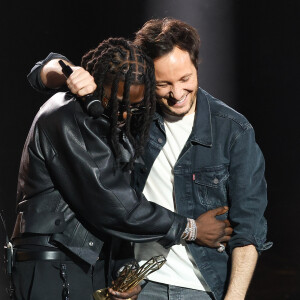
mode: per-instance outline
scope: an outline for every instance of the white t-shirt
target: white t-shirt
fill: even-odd
[[[174,204],[174,176],[173,174],[174,166],[192,130],[195,114],[193,113],[180,118],[174,116],[166,115],[164,122],[166,134],[166,143],[162,150],[156,159],[152,167],[143,192],[147,199],[160,205],[172,211],[176,211]],[[141,265],[153,256],[164,255],[167,260],[161,269],[149,275],[147,279],[157,282],[194,289],[209,291],[209,290],[199,270],[196,266],[192,257],[184,241],[180,245],[175,245],[168,249],[166,249],[156,242],[144,243],[135,244],[135,254],[137,259]]]

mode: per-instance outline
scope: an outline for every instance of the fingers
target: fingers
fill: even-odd
[[[97,86],[96,85],[94,81],[94,79],[87,71],[82,68],[73,68],[73,72],[69,77],[66,82],[71,92],[76,95],[81,97],[94,92]]]
[[[226,227],[231,227],[231,224],[229,220],[227,219],[225,220],[224,221]]]
[[[128,299],[124,294],[124,293],[119,292],[115,291],[110,288],[109,287],[109,292],[110,294],[109,299],[115,300]]]
[[[231,227],[225,227],[223,232],[221,236],[219,237],[218,242],[219,243],[228,242],[231,238],[233,232],[233,228]]]
[[[115,300],[126,299],[131,298],[132,300],[137,299],[137,297],[141,290],[141,286],[139,285],[125,292],[119,292],[112,290],[114,289],[109,288],[109,292],[111,295],[111,299]]]
[[[219,207],[215,209],[212,210],[213,215],[217,216],[220,215],[221,215],[227,212],[227,211],[230,209],[226,206],[222,207]]]
[[[222,206],[224,207],[219,207],[208,211],[199,216],[196,220],[197,232],[197,237],[195,242],[199,245],[214,248],[220,247],[220,242],[228,242],[232,234],[233,230],[229,221],[230,220],[218,220],[217,215],[223,214],[227,212],[229,208],[226,206]]]
[[[233,232],[233,228],[232,227],[228,227],[224,229],[224,232],[226,236],[231,236]]]
[[[227,243],[231,238],[231,236],[224,236],[221,238],[220,239],[218,243],[218,247],[220,243],[225,243],[223,242]]]
[[[220,215],[221,215],[227,212],[230,209],[226,206],[221,206],[223,207],[214,208],[216,209],[209,210],[202,214],[198,216],[198,219],[197,217],[196,221],[201,218],[205,216],[210,216],[214,217]]]
[[[212,216],[216,216],[221,215],[227,212],[230,209],[226,206],[221,206],[223,207],[220,207],[207,211],[206,214],[211,214]]]

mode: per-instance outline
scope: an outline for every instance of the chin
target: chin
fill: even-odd
[[[174,116],[180,117],[184,117],[189,111],[188,109],[188,111],[184,111],[182,112],[178,111],[168,110],[168,111],[167,113]]]
[[[193,103],[192,101],[188,107],[177,108],[173,108],[169,106],[162,104],[163,106],[163,111],[168,114],[179,117],[182,117],[190,113],[191,113],[192,107],[193,107]]]

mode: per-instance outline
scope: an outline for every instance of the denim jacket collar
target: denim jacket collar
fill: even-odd
[[[197,97],[196,112],[194,124],[191,135],[190,134],[189,140],[196,143],[206,146],[211,147],[212,145],[212,132],[211,117],[210,106],[205,92],[200,87],[198,90]],[[162,115],[157,111],[154,116],[154,121],[157,121],[161,129],[164,131],[163,119]]]

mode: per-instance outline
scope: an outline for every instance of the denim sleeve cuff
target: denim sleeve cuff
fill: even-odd
[[[47,88],[43,83],[41,79],[40,73],[44,65],[48,62],[53,59],[62,59],[71,62],[71,61],[64,56],[60,54],[51,52],[44,60],[38,61],[27,76],[27,78],[31,86],[35,89],[40,92],[47,93],[53,93],[58,91],[58,90],[55,90]],[[59,89],[59,91],[66,90],[65,88],[61,88],[63,89]]]
[[[255,246],[257,251],[259,254],[263,251],[267,250],[272,247],[273,243],[271,242],[267,242],[263,241],[261,242],[257,242],[254,237],[249,236],[245,237],[235,237],[234,235],[228,243],[229,252],[232,253],[233,249],[237,247],[241,247],[249,245],[253,245]]]
[[[166,248],[170,248],[172,246],[180,243],[180,240],[183,232],[186,227],[187,223],[187,218],[183,216],[176,214],[174,214],[174,220],[171,227],[170,228],[166,235],[158,241],[162,246]]]

